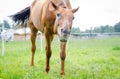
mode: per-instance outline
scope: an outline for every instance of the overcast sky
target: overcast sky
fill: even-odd
[[[78,12],[76,13],[75,14],[75,19],[73,25],[73,27],[80,27],[81,30],[89,29],[90,27],[94,27],[102,25],[106,25],[106,24],[110,25],[114,25],[115,23],[120,22],[120,0],[70,0],[71,4],[72,4],[72,8],[77,8],[79,6],[80,8]],[[0,0],[0,20],[3,19],[5,19],[6,16],[13,14],[23,9],[31,4],[33,0]]]

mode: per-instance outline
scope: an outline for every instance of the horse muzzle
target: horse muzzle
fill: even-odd
[[[70,35],[70,32],[66,31],[60,33],[62,34],[59,36],[61,42],[67,42],[68,39]]]

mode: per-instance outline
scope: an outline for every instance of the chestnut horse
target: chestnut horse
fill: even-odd
[[[72,26],[72,22],[74,18],[74,13],[80,8],[72,9],[69,0],[34,0],[31,6],[30,6],[15,14],[10,16],[14,21],[21,25],[25,24],[25,21],[28,20],[28,22],[31,32],[31,41],[32,45],[31,49],[32,53],[31,62],[31,66],[34,66],[34,57],[36,48],[36,44],[35,44],[37,32],[40,31],[44,33],[45,34],[46,46],[46,72],[48,73],[50,69],[49,61],[52,53],[51,47],[51,43],[53,39],[55,33],[56,34],[59,36],[60,42],[60,51],[61,65],[61,69],[60,74],[63,75],[65,74],[64,69],[64,63],[66,56],[66,44],[68,37],[69,37]]]

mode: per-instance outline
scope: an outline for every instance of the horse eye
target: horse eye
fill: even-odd
[[[56,25],[59,26],[59,24]]]
[[[62,7],[65,8],[66,8],[66,6]]]
[[[61,13],[57,13],[57,17],[60,17],[61,15]]]
[[[72,17],[72,19],[73,21],[75,17]]]

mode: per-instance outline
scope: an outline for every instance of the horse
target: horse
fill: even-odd
[[[27,19],[28,27],[29,25],[31,33],[30,37],[32,45],[31,48],[32,53],[31,60],[31,66],[34,66],[34,57],[36,49],[36,40],[37,32],[40,31],[45,34],[46,48],[45,46],[46,52],[46,73],[48,73],[50,69],[50,64],[49,66],[50,59],[52,52],[51,47],[51,43],[54,37],[54,35],[58,35],[59,36],[60,44],[60,54],[61,64],[60,75],[65,75],[64,67],[66,55],[66,44],[69,37],[72,26],[73,21],[74,17],[74,13],[78,11],[79,7],[74,9],[72,9],[71,5],[69,0],[34,0],[32,4],[26,8],[17,13],[10,16],[15,23],[22,25],[21,28],[25,23]]]

